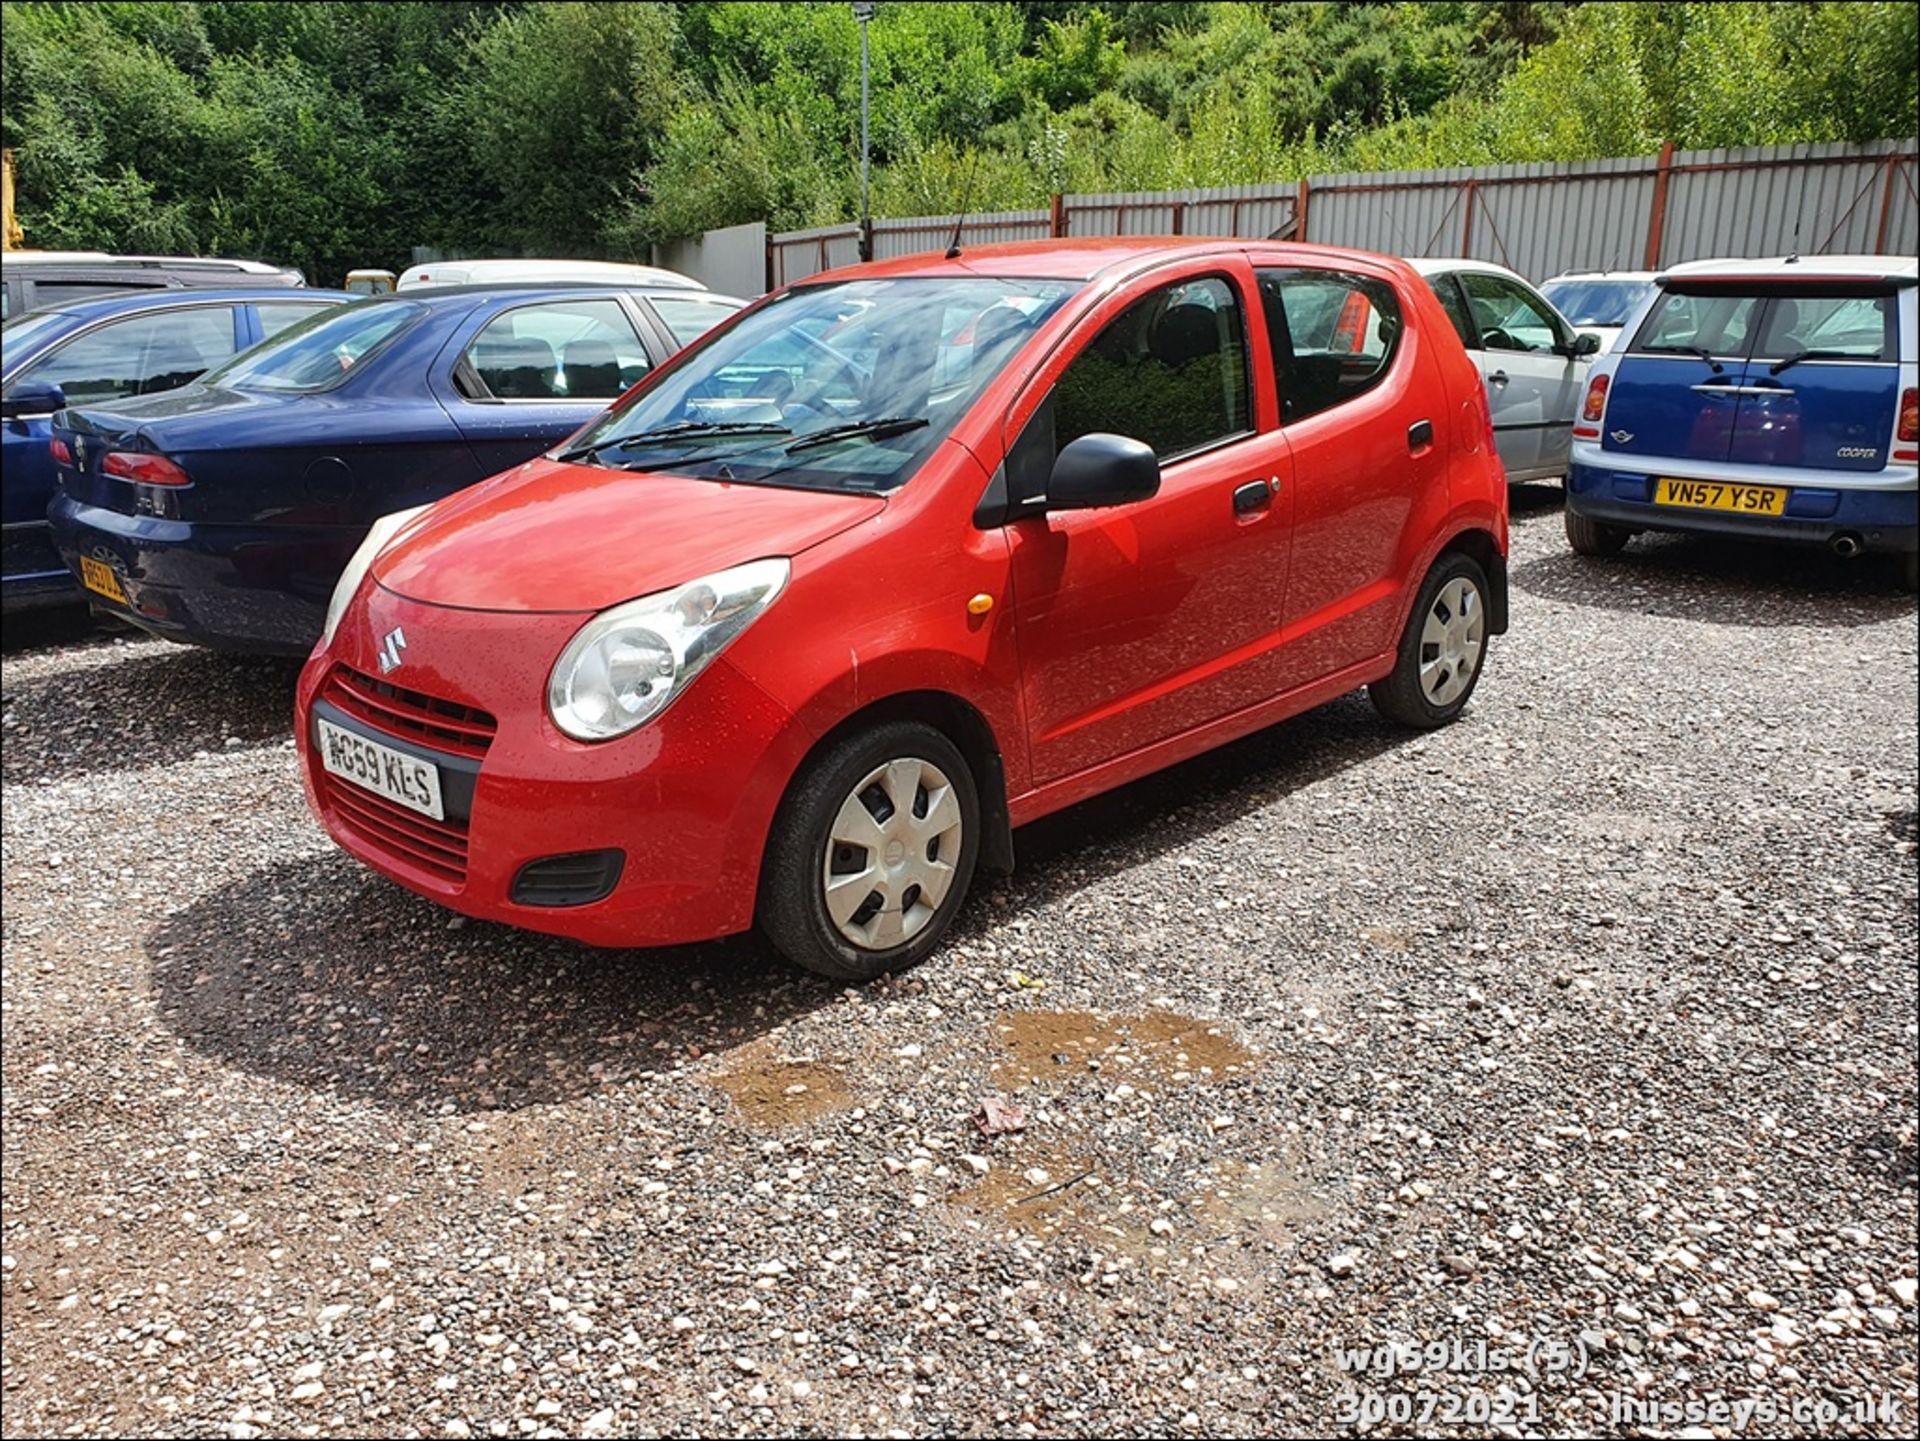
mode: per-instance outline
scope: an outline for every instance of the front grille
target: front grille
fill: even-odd
[[[329,673],[320,696],[344,712],[376,728],[442,750],[477,759],[485,756],[498,726],[494,716],[482,710],[379,680],[344,665],[336,665]]]
[[[614,849],[549,857],[526,865],[517,873],[509,897],[514,903],[532,906],[561,907],[582,905],[603,899],[613,891],[623,868],[624,852]]]
[[[386,851],[442,879],[458,884],[464,883],[468,866],[468,828],[464,822],[434,819],[353,784],[322,769],[318,772],[324,795],[338,822],[369,846]]]

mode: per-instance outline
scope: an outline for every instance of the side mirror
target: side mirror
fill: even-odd
[[[50,414],[64,407],[67,403],[63,388],[58,384],[46,382],[24,381],[11,389],[0,403],[0,417],[9,420],[36,418]]]
[[[1600,338],[1588,332],[1582,332],[1575,335],[1571,341],[1557,349],[1570,358],[1589,358],[1600,350]]]
[[[1160,468],[1153,450],[1141,441],[1109,433],[1091,433],[1075,439],[1057,453],[1047,484],[1046,507],[1050,510],[1087,509],[1122,505],[1147,499],[1157,494],[1160,483]]]

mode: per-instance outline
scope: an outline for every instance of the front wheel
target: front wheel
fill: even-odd
[[[1390,721],[1427,730],[1451,722],[1465,707],[1480,677],[1487,640],[1487,582],[1481,566],[1466,554],[1454,553],[1442,556],[1427,577],[1403,633],[1392,673],[1368,688],[1376,708]]]
[[[841,738],[807,765],[782,804],[769,839],[758,910],[761,929],[783,954],[806,969],[837,980],[869,980],[919,964],[938,946],[963,901],[975,867],[980,827],[976,782],[962,753],[940,732],[922,723],[893,720]]]

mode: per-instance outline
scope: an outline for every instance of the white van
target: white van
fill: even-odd
[[[397,283],[398,291],[430,286],[580,283],[637,287],[681,287],[700,290],[707,288],[694,279],[672,271],[644,265],[585,260],[503,258],[456,260],[415,265],[402,272]]]

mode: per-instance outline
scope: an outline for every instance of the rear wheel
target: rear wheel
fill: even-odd
[[[1483,569],[1468,555],[1453,553],[1440,557],[1426,579],[1402,636],[1393,672],[1369,687],[1370,698],[1385,717],[1398,723],[1419,728],[1434,728],[1452,721],[1466,705],[1480,677],[1487,639],[1487,583]]]
[[[839,980],[867,980],[919,964],[938,946],[964,899],[976,863],[980,825],[975,779],[963,755],[941,732],[918,722],[892,721],[848,735],[812,761],[793,785],[776,819],[763,872],[759,919],[763,931],[788,958],[811,971]]]
[[[1563,511],[1566,536],[1573,551],[1584,556],[1609,556],[1617,554],[1624,548],[1631,536],[1630,530],[1581,515],[1569,507]]]

